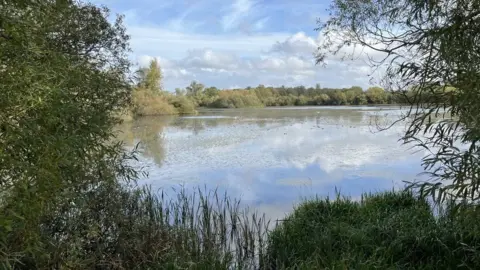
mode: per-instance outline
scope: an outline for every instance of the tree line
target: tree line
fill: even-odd
[[[353,86],[349,88],[323,88],[318,84],[314,87],[297,86],[293,87],[282,86],[278,87],[259,85],[255,87],[247,87],[243,89],[234,89],[222,90],[214,86],[206,87],[201,83],[193,81],[184,89],[176,88],[174,93],[164,90],[161,82],[163,78],[161,68],[155,58],[150,63],[149,67],[140,68],[137,72],[137,81],[133,95],[134,99],[133,111],[135,115],[174,114],[195,113],[195,107],[228,108],[260,107],[269,106],[306,106],[329,105],[365,105],[396,104],[405,102],[405,98],[398,93],[387,91],[380,87],[376,86],[363,89],[359,86]]]
[[[321,88],[320,85],[308,88],[304,86],[288,87],[284,86],[276,87],[260,85],[256,87],[248,87],[244,89],[239,89],[221,90],[215,87],[204,88],[200,83],[192,82],[186,91],[176,89],[176,94],[184,95],[192,97],[196,102],[200,106],[220,108],[237,108],[257,106],[294,106],[337,105],[356,105],[379,104],[394,104],[400,101],[392,92],[385,91],[382,87],[371,87],[365,90],[358,86],[347,88],[338,89],[334,88]]]

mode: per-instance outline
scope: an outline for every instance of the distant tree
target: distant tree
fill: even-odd
[[[175,88],[175,92],[176,96],[184,96],[186,92],[184,89],[179,88]]]
[[[157,91],[161,91],[162,89],[162,83],[163,75],[157,59],[150,60],[150,64],[148,68],[140,68],[137,72],[139,81],[138,85],[143,88],[156,92]]]
[[[316,83],[315,88],[315,90],[320,90],[321,88],[320,84],[318,83]]]
[[[145,84],[146,76],[146,75],[148,71],[148,67],[141,67],[136,70],[134,78],[135,78],[137,83],[135,84],[139,87],[145,87],[144,84]]]
[[[187,93],[187,95],[195,97],[198,97],[202,92],[204,88],[204,85],[199,83],[195,81],[192,81],[190,85],[186,87]]]
[[[358,95],[362,93],[363,93],[363,91],[362,87],[358,86],[352,86],[349,90],[353,92]]]
[[[209,97],[213,97],[218,96],[218,94],[220,90],[215,87],[210,87],[206,88],[203,92],[205,96]]]
[[[355,99],[359,94],[357,93],[353,90],[349,89],[349,90],[344,91],[345,97],[346,95],[347,104],[354,104],[355,100]]]
[[[330,96],[324,93],[322,94],[321,94],[315,98],[316,104],[319,105],[329,105],[331,101]]]
[[[310,101],[303,95],[301,95],[296,99],[295,104],[297,106],[303,106],[308,105],[308,101]]]
[[[340,91],[334,91],[330,96],[332,104],[335,105],[343,105],[347,104],[347,99],[346,94]]]
[[[298,95],[301,96],[299,95],[304,95],[306,92],[306,87],[302,85],[295,87],[295,91],[296,90]]]
[[[380,87],[369,87],[366,92],[366,96],[369,102],[369,103],[376,104],[382,104],[386,103],[386,93],[384,89]]]
[[[368,100],[365,94],[366,93],[361,93],[361,94],[356,96],[354,100],[354,105],[364,105],[368,104]]]

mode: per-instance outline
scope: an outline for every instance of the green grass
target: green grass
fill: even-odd
[[[478,222],[478,211],[471,207],[456,209],[452,207],[445,207],[440,215],[435,216],[430,205],[425,200],[417,198],[408,192],[387,192],[384,193],[364,195],[360,201],[353,201],[345,198],[308,200],[304,202],[269,235],[267,258],[270,269],[471,269],[480,264],[480,232]]]

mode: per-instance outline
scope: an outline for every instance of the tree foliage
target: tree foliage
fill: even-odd
[[[192,81],[190,85],[186,87],[187,95],[195,97],[197,97],[201,94],[204,89],[204,85],[196,81]]]
[[[74,227],[72,222],[78,218],[77,206],[92,193],[117,185],[117,179],[131,179],[136,173],[124,164],[124,152],[120,144],[112,143],[113,134],[109,131],[120,121],[114,115],[130,103],[131,89],[128,75],[130,64],[127,58],[129,40],[119,16],[113,24],[108,21],[109,13],[107,9],[74,1],[15,1],[7,0],[0,3],[0,128],[0,268],[6,268],[20,262],[30,269],[41,266],[30,265],[32,259],[47,269],[49,261],[55,260],[61,245]],[[79,229],[78,234],[85,233],[84,229]],[[88,221],[84,221],[85,228],[89,226]],[[80,247],[84,243],[76,242]]]
[[[403,0],[398,1],[380,0],[355,1],[351,0],[334,0],[330,10],[331,18],[319,27],[323,34],[323,43],[320,48],[317,60],[321,62],[330,55],[338,55],[348,53],[354,47],[367,52],[372,68],[382,71],[384,88],[388,90],[402,93],[409,105],[409,110],[403,119],[408,119],[408,128],[403,138],[406,143],[413,143],[426,149],[430,154],[423,159],[423,165],[435,181],[411,186],[420,188],[424,194],[434,195],[437,199],[443,200],[447,195],[475,201],[480,198],[480,170],[478,142],[480,138],[480,102],[478,102],[480,93],[480,30],[480,0],[453,0],[431,1]],[[373,90],[367,97],[371,100],[376,99]]]
[[[137,71],[138,77],[139,83],[138,81],[138,86],[149,90],[153,92],[158,92],[162,90],[162,85],[163,75],[157,59],[151,60],[148,68],[146,67],[141,68]]]
[[[149,67],[143,67],[136,70],[138,82],[133,92],[133,98],[132,111],[135,116],[169,115],[180,114],[196,114],[195,106],[192,100],[184,97],[184,92],[180,89],[176,89],[176,94],[175,96],[167,91],[162,91],[162,85],[163,75],[157,59],[152,59],[150,62]]]
[[[379,87],[371,87],[365,93],[361,87],[355,86],[348,88],[337,89],[333,88],[322,88],[318,85],[314,88],[312,87],[308,88],[304,86],[288,87],[266,87],[262,84],[254,88],[248,87],[245,89],[219,90],[214,87],[209,87],[201,91],[197,91],[196,96],[190,95],[201,106],[227,108],[233,108],[257,106],[297,106],[330,105],[357,105],[380,104],[393,104],[403,102],[403,98],[386,91]],[[239,99],[245,99],[241,103]]]

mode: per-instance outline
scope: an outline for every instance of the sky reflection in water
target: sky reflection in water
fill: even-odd
[[[343,194],[357,198],[364,192],[384,190],[403,186],[403,182],[418,179],[421,171],[420,160],[423,154],[400,144],[398,140],[405,127],[401,123],[386,131],[376,132],[375,123],[385,125],[398,118],[401,112],[398,108],[346,107],[296,107],[234,110],[204,110],[198,116],[180,117],[158,117],[144,118],[122,126],[121,138],[130,146],[141,142],[143,153],[141,164],[149,174],[148,178],[140,180],[144,184],[149,184],[155,189],[183,186],[190,188],[199,186],[227,191],[230,196],[241,198],[244,203],[266,213],[270,218],[279,218],[292,209],[292,205],[303,197],[335,195],[335,187]]]

